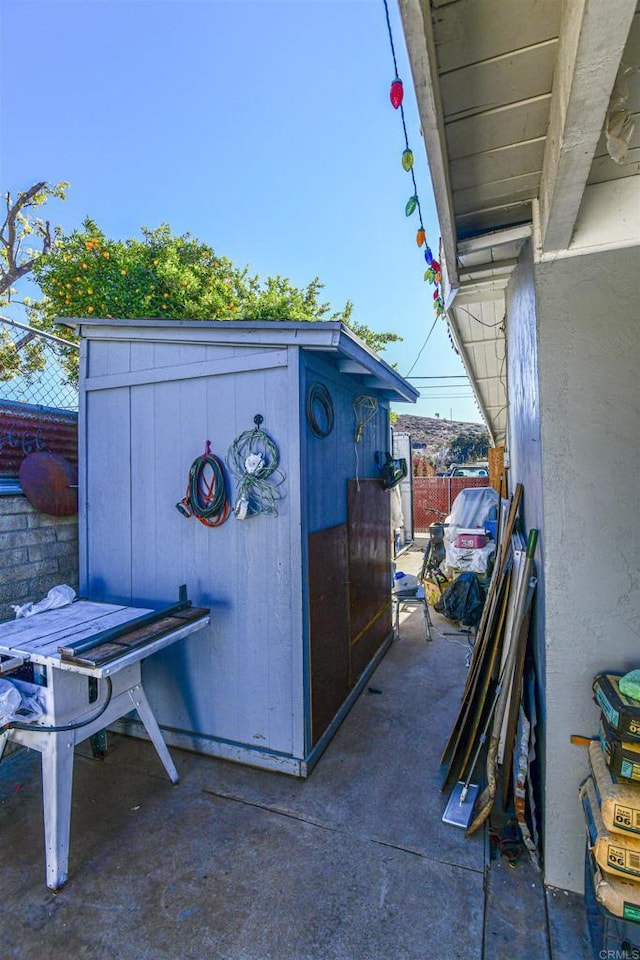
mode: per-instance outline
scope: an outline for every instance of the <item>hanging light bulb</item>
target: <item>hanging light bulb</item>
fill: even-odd
[[[419,247],[425,243],[426,239],[426,234],[424,229],[421,226],[416,233],[416,242]]]
[[[431,251],[428,245],[427,245],[425,249],[424,256],[426,261],[429,266],[431,266],[433,262],[433,256]]]
[[[435,276],[432,269],[430,268],[425,271],[424,276],[424,280],[433,283],[435,279]]]
[[[438,261],[432,258],[430,262],[433,269],[436,274],[442,270]]]
[[[417,206],[418,202],[418,197],[414,194],[407,202],[405,209],[405,213],[407,217],[411,216],[414,212]]]
[[[408,148],[403,152],[401,161],[403,167],[405,171],[409,172],[413,167],[414,159],[412,151]]]
[[[390,100],[394,109],[398,109],[401,105],[403,101],[403,96],[404,94],[402,81],[397,76],[391,84],[390,93]]]

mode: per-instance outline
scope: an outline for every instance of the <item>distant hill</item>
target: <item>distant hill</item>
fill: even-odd
[[[462,434],[476,434],[480,437],[488,437],[488,432],[485,426],[477,423],[453,421],[441,418],[424,417],[407,414],[400,414],[393,426],[394,430],[411,434],[413,449],[425,445],[428,453],[434,452],[450,445],[453,440]]]

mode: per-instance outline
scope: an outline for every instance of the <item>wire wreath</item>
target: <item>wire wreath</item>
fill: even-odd
[[[259,414],[254,417],[255,427],[240,434],[233,442],[228,451],[226,459],[230,471],[237,480],[236,500],[233,509],[236,519],[241,520],[260,514],[271,516],[277,516],[276,502],[284,495],[277,489],[285,479],[285,475],[279,468],[280,454],[275,443],[261,427],[264,418]]]

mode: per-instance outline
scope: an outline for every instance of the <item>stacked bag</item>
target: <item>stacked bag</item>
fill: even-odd
[[[599,738],[591,741],[588,747],[590,774],[581,786],[579,792],[587,827],[587,843],[585,859],[585,901],[594,956],[601,957],[606,950],[616,950],[619,957],[640,957],[640,669],[627,674],[609,673],[598,674],[593,681],[594,698],[601,711]]]

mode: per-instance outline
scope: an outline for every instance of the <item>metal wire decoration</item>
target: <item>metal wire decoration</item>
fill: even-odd
[[[280,454],[275,443],[261,427],[264,418],[258,413],[254,418],[255,427],[242,433],[234,440],[227,453],[227,465],[237,481],[237,494],[233,509],[236,519],[243,520],[261,514],[277,516],[276,502],[284,495],[277,489],[286,477],[279,467]]]
[[[352,405],[354,410],[356,425],[354,440],[354,447],[356,463],[356,481],[357,489],[360,490],[359,479],[359,464],[358,445],[362,440],[366,426],[376,415],[378,408],[378,402],[376,398],[365,394],[361,394],[354,399]]]

